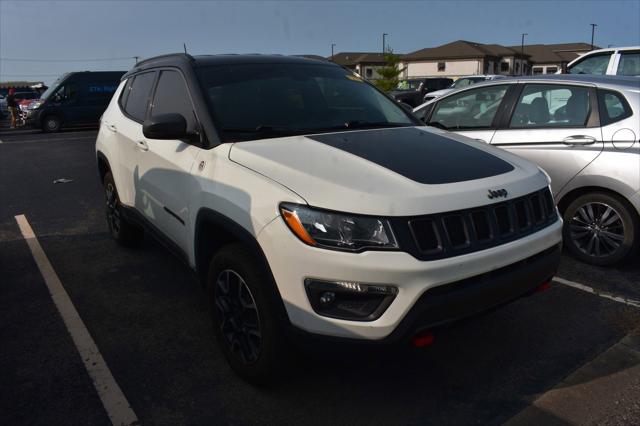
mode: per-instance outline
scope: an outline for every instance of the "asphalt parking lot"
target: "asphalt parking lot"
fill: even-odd
[[[227,365],[212,336],[211,325],[201,289],[181,263],[150,238],[138,249],[122,249],[111,240],[104,220],[102,190],[97,178],[94,149],[96,130],[67,131],[52,135],[26,130],[0,130],[0,386],[0,425],[34,424],[112,424],[52,300],[40,272],[16,222],[15,215],[25,215],[60,280],[141,424],[175,425],[188,424],[336,424],[361,425],[440,424],[503,424],[531,405],[538,398],[640,326],[640,309],[623,301],[640,299],[640,259],[608,270],[582,264],[565,255],[558,277],[596,290],[597,295],[554,281],[550,290],[518,301],[490,314],[439,332],[436,344],[425,348],[400,347],[390,350],[298,351],[287,376],[271,388],[255,388],[239,380]],[[633,407],[621,406],[631,416],[640,415]],[[606,374],[619,373],[617,365],[610,365]],[[563,424],[549,413],[546,419]],[[70,179],[68,183],[53,183],[57,179]]]

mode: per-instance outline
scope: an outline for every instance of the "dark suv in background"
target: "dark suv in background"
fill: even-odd
[[[447,88],[453,83],[453,79],[447,78],[433,77],[435,78],[425,78],[401,80],[395,90],[391,91],[390,94],[396,101],[405,103],[413,107],[416,107],[424,102],[424,97],[427,93]]]

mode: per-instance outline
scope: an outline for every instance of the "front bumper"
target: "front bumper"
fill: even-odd
[[[280,292],[291,323],[295,327],[309,333],[350,339],[392,341],[421,328],[435,326],[469,316],[508,302],[531,291],[540,284],[554,275],[559,263],[562,222],[559,220],[535,233],[514,241],[484,250],[454,257],[430,261],[420,261],[406,252],[386,251],[370,251],[362,253],[346,253],[310,247],[299,241],[289,230],[280,218],[276,218],[259,233],[258,240],[267,258]],[[351,321],[321,316],[314,312],[304,289],[305,278],[393,285],[398,288],[398,295],[382,316],[374,321]]]

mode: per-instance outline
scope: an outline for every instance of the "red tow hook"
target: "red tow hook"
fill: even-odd
[[[536,288],[535,292],[540,293],[545,292],[551,288],[551,283],[550,285],[551,280],[547,281],[546,281],[541,284]]]
[[[435,341],[435,335],[430,331],[426,330],[418,333],[412,337],[411,342],[414,347],[425,347],[434,343]]]

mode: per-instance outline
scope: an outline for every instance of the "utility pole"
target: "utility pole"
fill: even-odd
[[[384,55],[386,52],[386,36],[388,35],[387,33],[383,33],[382,36],[382,54]]]
[[[598,25],[593,23],[589,25],[593,26],[592,27],[591,42],[591,50],[595,49],[594,48],[594,39],[595,27],[599,26]]]
[[[336,45],[337,44],[333,43],[331,45],[331,60],[333,63],[334,52],[334,48]]]
[[[527,33],[522,33],[521,36],[521,56],[522,54],[521,63],[521,75],[525,75],[526,74],[525,70],[524,59],[524,38],[529,34]]]

